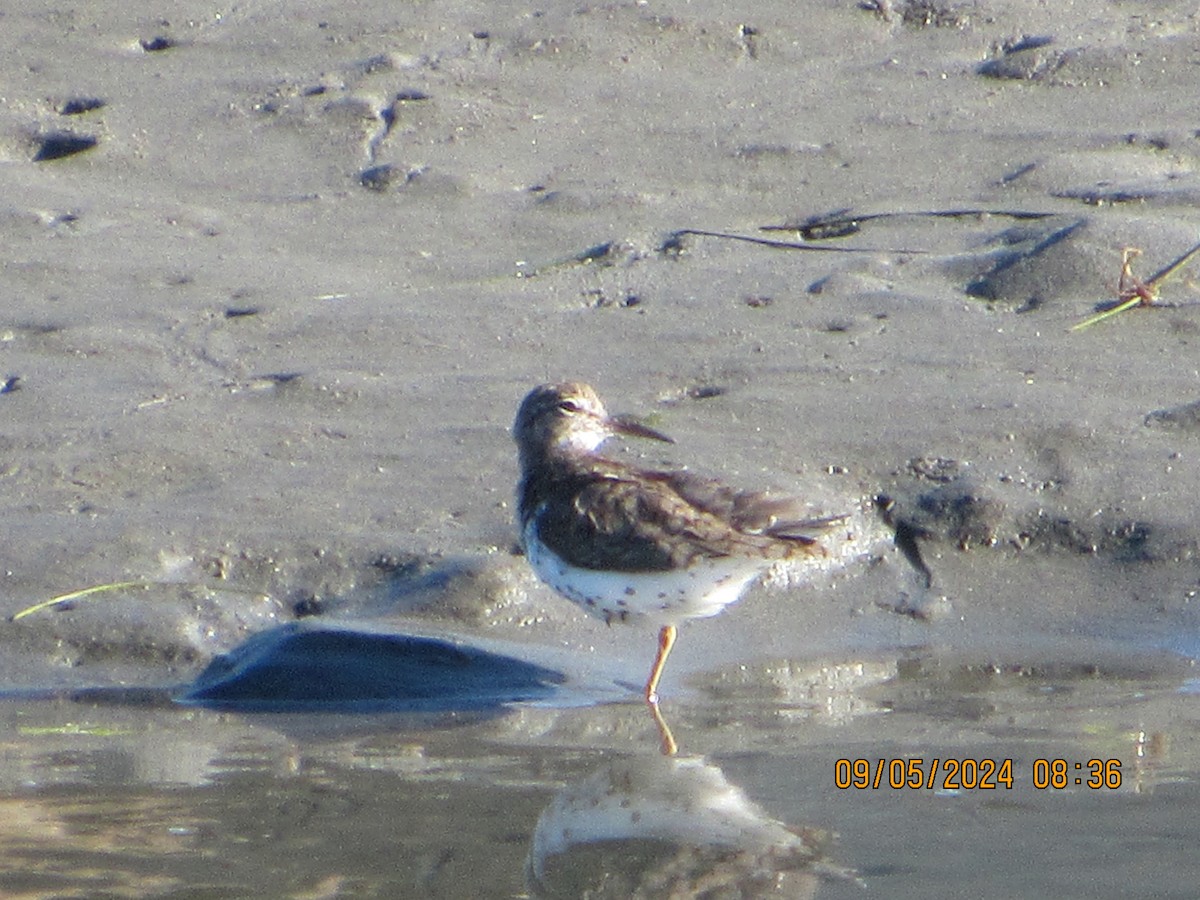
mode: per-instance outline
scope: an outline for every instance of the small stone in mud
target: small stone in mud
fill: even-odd
[[[301,372],[281,372],[277,373],[270,373],[263,375],[257,377],[262,380],[277,385],[283,385],[291,383],[301,378]]]
[[[384,191],[390,186],[397,176],[396,167],[390,164],[383,164],[368,168],[360,173],[359,180],[361,186],[370,190],[380,192]]]
[[[582,263],[599,262],[603,262],[612,263],[617,246],[615,242],[609,241],[589,247],[575,256],[574,261]]]
[[[602,289],[588,289],[583,292],[589,307],[598,309],[611,307],[632,308],[640,306],[643,301],[639,295],[632,293],[627,293],[615,297],[610,295]]]
[[[77,97],[70,98],[63,102],[58,111],[60,115],[68,116],[81,114],[106,107],[106,101],[102,99],[93,97]]]
[[[293,605],[293,614],[298,619],[321,615],[325,612],[325,606],[317,597],[308,595],[296,601]]]
[[[952,482],[961,476],[964,464],[956,460],[939,457],[919,457],[908,460],[908,471],[916,477],[936,483],[945,484]]]
[[[369,76],[381,73],[394,71],[396,68],[396,64],[392,57],[385,53],[381,53],[360,61],[355,67],[360,74],[364,76]]]
[[[1169,408],[1152,411],[1145,418],[1144,423],[1147,427],[1175,429],[1185,431],[1195,431],[1200,430],[1200,400]]]
[[[249,317],[260,314],[260,309],[256,307],[228,307],[224,312],[225,318],[229,319]]]
[[[98,141],[96,137],[88,135],[79,135],[68,132],[55,132],[41,138],[38,144],[38,148],[33,158],[33,162],[42,162],[56,160],[77,154],[91,149],[97,145]]]
[[[1165,135],[1144,135],[1137,133],[1128,133],[1124,139],[1125,143],[1130,146],[1146,147],[1152,150],[1163,151],[1170,149],[1171,143],[1171,139]]]
[[[421,571],[423,561],[418,555],[406,554],[384,553],[371,560],[370,565],[375,569],[392,577],[413,577]]]
[[[139,40],[139,43],[142,49],[147,52],[160,52],[172,48],[176,44],[168,37],[163,35],[159,35],[152,38]]]
[[[1039,81],[1046,79],[1062,66],[1069,56],[1069,52],[1051,48],[1053,38],[1039,36],[1035,37],[1026,36],[1003,48],[1003,56],[981,63],[977,69],[978,74],[995,79]]]
[[[910,0],[904,6],[901,12],[901,21],[907,26],[921,28],[927,27],[944,28],[965,28],[970,22],[970,17],[949,5],[937,3],[930,0]]]
[[[669,258],[677,258],[682,256],[686,253],[687,249],[684,239],[686,235],[682,232],[677,232],[668,236],[657,248],[658,253]]]
[[[359,182],[362,187],[377,192],[384,192],[394,187],[403,187],[412,183],[420,177],[424,170],[420,167],[407,169],[391,164],[382,164],[363,170],[359,176]]]

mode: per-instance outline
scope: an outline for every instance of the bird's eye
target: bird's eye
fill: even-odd
[[[558,406],[560,410],[569,413],[576,413],[580,411],[580,406],[575,401],[567,399],[559,402]]]

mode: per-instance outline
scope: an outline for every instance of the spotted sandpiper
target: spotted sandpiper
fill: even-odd
[[[605,439],[620,434],[673,442],[669,437],[630,417],[609,415],[592,386],[576,382],[541,385],[528,393],[518,409],[513,431],[519,454],[518,516],[524,553],[539,577],[556,591],[608,623],[642,621],[659,627],[658,650],[645,689],[645,700],[656,706],[658,682],[682,621],[715,615],[739,599],[747,587],[777,564],[825,555],[812,533],[844,519],[795,519],[796,501],[738,490],[688,472],[645,469],[602,456],[598,451]]]

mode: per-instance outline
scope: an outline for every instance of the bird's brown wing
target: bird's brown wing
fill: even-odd
[[[754,534],[741,531],[720,514],[723,508],[718,504],[697,505],[677,490],[667,479],[626,478],[612,472],[594,475],[571,485],[558,486],[574,495],[574,503],[550,503],[543,506],[538,517],[538,534],[542,541],[565,561],[584,568],[629,571],[660,571],[685,566],[698,559],[734,556],[761,557],[766,563],[789,556],[812,542],[810,538]]]
[[[664,481],[681,497],[692,505],[710,512],[726,520],[736,529],[747,534],[760,534],[792,541],[816,541],[819,534],[846,522],[850,518],[846,515],[812,517],[804,503],[795,497],[774,497],[765,492],[739,491],[716,480],[686,472],[654,473],[656,479]]]

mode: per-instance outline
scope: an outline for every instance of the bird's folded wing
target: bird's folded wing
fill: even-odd
[[[774,497],[765,492],[743,491],[736,490],[716,480],[686,472],[663,472],[658,476],[680,496],[692,505],[710,512],[726,520],[736,529],[747,534],[762,534],[783,539],[801,541],[815,541],[820,533],[845,523],[850,518],[846,515],[837,515],[814,517],[806,504],[797,497]]]
[[[684,567],[699,559],[738,556],[759,557],[766,561],[786,557],[792,550],[787,542],[809,543],[811,539],[799,536],[745,533],[720,515],[725,508],[718,502],[703,504],[692,502],[672,485],[669,479],[622,479],[611,474],[578,486],[573,504],[546,504],[538,518],[538,532],[542,542],[567,562],[584,568],[629,571],[660,571]]]

